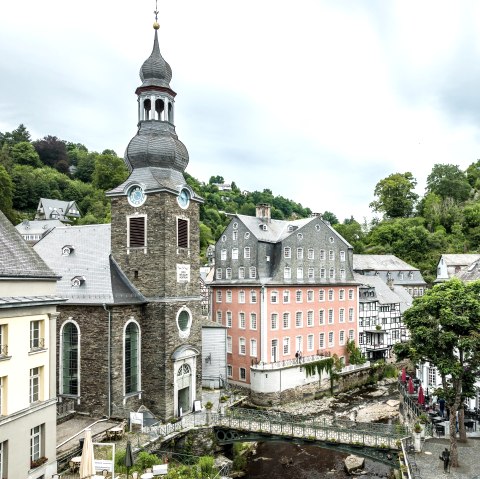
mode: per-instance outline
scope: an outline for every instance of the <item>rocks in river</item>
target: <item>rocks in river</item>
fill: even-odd
[[[347,473],[351,474],[353,472],[363,468],[365,463],[365,458],[354,455],[349,455],[344,460],[345,470],[346,468]]]
[[[400,401],[398,400],[390,400],[386,401],[386,404],[391,407],[398,407],[400,403]]]
[[[293,465],[293,458],[284,456],[282,456],[278,462],[284,466],[289,466]]]
[[[368,394],[369,397],[380,397],[385,395],[389,392],[388,391],[386,388],[382,387],[379,388],[369,393]]]
[[[226,465],[228,464],[232,465],[233,461],[224,456],[220,454],[221,455],[217,455],[215,458],[214,464],[217,469],[220,469]]]
[[[397,417],[399,413],[398,406],[391,406],[387,403],[380,403],[367,406],[358,410],[356,420],[359,422],[375,422]]]

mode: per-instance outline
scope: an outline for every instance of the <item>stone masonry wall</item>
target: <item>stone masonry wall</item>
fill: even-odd
[[[275,405],[307,399],[314,399],[315,395],[328,393],[330,389],[330,381],[328,377],[321,380],[321,385],[317,382],[299,386],[285,390],[281,392],[270,393],[250,392],[250,400],[254,405],[264,406]],[[342,373],[339,380],[334,384],[334,392],[339,393],[366,384],[370,379],[369,368],[360,370]]]
[[[200,296],[200,291],[198,283],[199,273],[199,204],[192,201],[188,209],[184,210],[180,208],[175,195],[170,193],[158,193],[148,195],[145,204],[137,208],[130,206],[126,197],[112,197],[112,255],[119,264],[122,270],[139,291],[147,297],[185,297]],[[127,215],[137,214],[142,215],[147,215],[147,243],[146,254],[143,249],[131,249],[127,255]],[[177,249],[177,217],[189,220],[189,249]],[[190,264],[190,283],[180,283],[176,282],[177,272],[177,264]]]

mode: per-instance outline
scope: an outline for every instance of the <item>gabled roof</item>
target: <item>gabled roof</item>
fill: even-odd
[[[464,268],[458,273],[455,276],[462,281],[468,282],[473,281],[480,279],[480,258],[472,262],[468,267]]]
[[[54,220],[25,220],[14,227],[23,235],[30,234],[30,235],[37,234],[43,235],[51,229],[56,227],[60,227],[65,226],[60,220],[56,219]]]
[[[46,220],[53,219],[57,219],[64,222],[70,222],[70,219],[67,217],[80,217],[79,211],[75,201],[63,201],[54,199],[40,198],[39,203],[37,210],[43,209],[43,214]],[[36,219],[40,219],[39,211],[37,211]]]
[[[20,234],[0,210],[0,278],[41,278],[56,279],[57,276],[38,255],[24,240]]]
[[[236,215],[259,241],[274,243],[281,241],[292,234],[296,233],[298,229],[312,221],[315,220],[315,217],[310,217],[291,221],[270,219],[268,223],[259,218],[254,216],[242,215]],[[266,229],[262,229],[260,225],[266,225]],[[294,229],[290,230],[288,226],[297,227]]]
[[[393,288],[395,292],[400,298],[401,299],[400,304],[400,308],[402,315],[404,311],[405,311],[411,307],[413,303],[414,298],[409,294],[406,288],[400,285],[393,285]]]
[[[447,266],[467,266],[480,258],[480,254],[442,254],[441,259],[443,259]]]
[[[362,275],[358,273],[354,273],[354,279],[359,283],[365,286],[375,288],[376,296],[380,304],[390,304],[399,303],[400,299],[396,293],[380,278],[376,276],[368,276]]]
[[[391,254],[383,255],[353,254],[353,267],[355,271],[363,271],[367,270],[376,271],[418,271],[418,269],[410,265],[402,260]]]
[[[59,227],[54,229],[33,247],[50,267],[63,277],[57,284],[57,294],[68,299],[68,303],[81,304],[121,304],[144,303],[145,299],[131,284],[111,257],[111,228],[109,224],[94,225]],[[61,254],[65,246],[68,246],[69,254]],[[84,280],[74,283],[73,278],[84,278]]]

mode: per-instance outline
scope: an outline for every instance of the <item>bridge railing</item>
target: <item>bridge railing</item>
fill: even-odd
[[[329,418],[299,418],[283,413],[269,413],[252,410],[242,410],[236,409],[223,414],[212,414],[212,425],[223,427],[236,430],[241,430],[263,434],[289,436],[335,443],[357,444],[366,446],[395,449],[399,447],[399,440],[409,434],[408,426],[397,424],[360,423],[346,420],[337,420]]]

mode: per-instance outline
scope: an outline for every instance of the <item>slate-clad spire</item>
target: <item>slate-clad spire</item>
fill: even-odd
[[[126,149],[124,160],[131,173],[130,178],[126,182],[139,181],[146,186],[144,191],[155,190],[159,187],[177,191],[186,183],[183,174],[189,160],[188,152],[185,146],[179,139],[175,131],[174,120],[174,101],[176,94],[170,87],[172,72],[170,65],[165,61],[160,52],[158,36],[159,25],[156,20],[153,26],[155,31],[152,53],[143,64],[140,70],[142,85],[137,88],[136,93],[138,97],[138,132],[132,139]],[[110,193],[115,193],[125,186],[121,185]]]
[[[155,28],[158,23],[154,24],[155,31],[154,44],[152,52],[150,56],[143,64],[140,70],[140,78],[142,82],[142,87],[157,86],[168,88],[170,88],[169,82],[170,83],[172,76],[172,71],[170,65],[165,61],[160,52],[158,37],[158,28]]]

